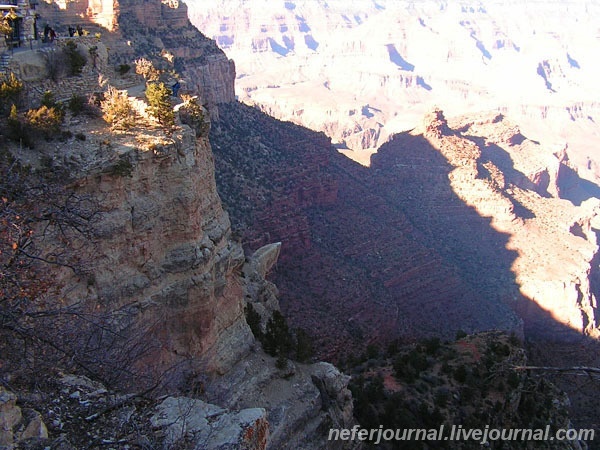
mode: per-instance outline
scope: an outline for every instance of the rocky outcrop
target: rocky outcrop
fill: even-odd
[[[265,410],[260,408],[247,409],[234,413],[228,412],[222,408],[208,404],[200,400],[185,398],[168,397],[156,407],[156,414],[151,417],[150,421],[153,427],[162,429],[165,434],[164,445],[168,447],[193,439],[196,448],[202,448],[208,450],[215,450],[231,448],[241,448],[251,450],[263,450],[267,448],[269,433],[269,425],[266,419]]]
[[[187,5],[176,0],[167,2],[154,1],[150,2],[131,0],[125,0],[120,3],[119,28],[125,39],[130,39],[133,43],[135,50],[147,57],[156,58],[157,62],[169,62],[183,77],[184,89],[199,96],[203,104],[207,105],[213,119],[218,119],[218,104],[235,101],[234,82],[236,76],[234,63],[216,46],[215,42],[203,35],[191,25],[187,17]]]
[[[241,247],[230,240],[229,218],[222,208],[215,186],[211,149],[206,139],[197,139],[193,131],[185,126],[169,138],[159,133],[146,135],[144,143],[132,146],[132,137],[112,135],[85,143],[85,148],[72,148],[67,155],[58,151],[58,156],[76,178],[72,185],[75,195],[86,196],[98,209],[93,228],[94,239],[92,244],[86,244],[80,257],[93,262],[92,281],[64,271],[58,279],[68,299],[86,298],[87,305],[95,305],[96,310],[113,315],[117,330],[141,327],[150,338],[146,354],[138,361],[130,361],[144,371],[160,373],[187,360],[191,365],[212,373],[223,373],[246,353],[253,339],[244,319],[242,288],[238,273],[245,259]],[[152,366],[146,366],[144,361],[152,361]],[[120,172],[117,167],[129,167]]]
[[[101,34],[103,46],[110,47],[110,64],[116,66],[123,64],[133,65],[133,61],[140,56],[153,60],[158,67],[168,70],[176,69],[183,84],[182,90],[194,95],[199,95],[201,103],[207,106],[213,119],[218,119],[218,104],[235,101],[234,82],[236,75],[234,63],[218,48],[213,40],[207,38],[191,25],[188,19],[186,5],[176,0],[163,2],[156,0],[150,2],[134,0],[89,2],[85,0],[70,1],[66,10],[59,0],[55,2],[42,2],[39,9],[40,19],[52,24],[57,32],[66,34],[67,27],[79,24],[88,32]],[[103,68],[98,69],[106,75],[114,75]]]
[[[16,395],[0,386],[0,448],[12,449],[14,445],[23,444],[27,441],[38,440],[44,440],[48,438],[48,430],[40,413],[35,410],[28,408],[24,410],[16,404],[18,399]]]
[[[289,362],[285,368],[279,369],[274,366],[272,358],[260,353],[254,353],[249,357],[244,359],[222,378],[207,385],[210,401],[222,403],[225,398],[225,406],[233,410],[248,408],[252,405],[261,404],[266,408],[269,425],[269,448],[280,449],[308,448],[313,449],[342,448],[354,448],[356,443],[328,443],[326,437],[329,428],[342,428],[351,427],[354,423],[352,412],[352,398],[348,387],[349,377],[340,373],[335,367],[327,363],[308,365]],[[236,386],[235,392],[231,391],[230,386]]]

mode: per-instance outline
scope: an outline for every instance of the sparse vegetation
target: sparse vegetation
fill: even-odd
[[[68,107],[71,112],[74,116],[81,114],[84,110],[87,104],[87,100],[84,96],[80,95],[74,95],[69,99]]]
[[[1,36],[5,36],[9,35],[12,31],[12,27],[7,19],[3,17],[3,18],[0,19],[0,34]]]
[[[104,100],[101,101],[101,108],[104,120],[110,124],[113,129],[125,130],[133,127],[135,112],[125,91],[120,91],[110,85],[104,96]]]
[[[15,104],[12,104],[9,115],[7,119],[7,137],[11,140],[19,143],[27,147],[33,148],[34,146],[32,138],[25,123],[19,116],[17,108]]]
[[[245,309],[246,320],[257,340],[261,343],[263,348],[267,354],[278,357],[278,363],[280,364],[288,358],[294,359],[301,362],[305,362],[314,356],[314,351],[311,337],[305,330],[298,328],[291,332],[287,324],[285,317],[278,311],[273,311],[272,315],[266,323],[266,331],[263,333],[261,329],[261,317],[256,311],[251,303],[248,303]]]
[[[158,81],[160,75],[160,71],[154,67],[153,63],[149,60],[145,58],[140,58],[134,61],[137,74],[142,75],[146,81],[150,82],[154,81]]]
[[[513,370],[525,357],[522,349],[513,345],[509,337],[501,333],[490,332],[472,336],[463,336],[460,341],[445,344],[431,339],[410,345],[398,346],[395,354],[386,353],[375,359],[370,359],[348,369],[354,375],[351,384],[355,414],[362,427],[401,429],[407,428],[436,429],[443,425],[448,429],[458,424],[471,428],[495,427],[500,428],[540,428],[550,423],[553,429],[568,425],[568,418],[563,402],[563,394],[553,385],[542,379]],[[426,449],[445,448],[443,442],[413,440],[412,442],[392,442],[379,444],[383,449],[402,448]],[[460,449],[481,448],[478,442],[462,442]],[[510,448],[528,448],[526,442],[512,442]],[[394,369],[394,380],[389,375],[392,364]]]
[[[200,105],[196,96],[191,96],[184,94],[181,95],[183,102],[179,110],[179,115],[181,122],[189,126],[196,131],[197,137],[205,136],[208,134],[210,126],[210,122],[206,119],[203,107]]]
[[[63,112],[54,107],[48,107],[42,104],[41,108],[28,110],[25,115],[26,121],[32,131],[37,134],[37,133],[41,134],[44,138],[49,139],[58,134],[60,130],[63,119]]]
[[[64,48],[64,51],[67,59],[69,75],[74,76],[82,74],[83,67],[87,64],[87,60],[83,54],[79,50],[76,43],[73,41],[67,41]]]
[[[11,111],[11,105],[19,105],[20,97],[23,91],[23,83],[18,79],[14,73],[10,72],[9,74],[3,75],[0,79],[0,112],[7,113]]]

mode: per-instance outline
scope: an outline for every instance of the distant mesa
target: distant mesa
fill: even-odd
[[[287,1],[284,4],[285,8],[289,10],[294,10],[296,7],[295,3]]]
[[[390,60],[393,63],[399,67],[403,70],[411,72],[415,70],[415,66],[404,59],[398,52],[394,44],[387,44],[386,46]]]

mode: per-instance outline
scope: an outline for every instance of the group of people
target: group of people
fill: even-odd
[[[79,36],[83,36],[83,30],[81,26],[82,25],[77,25],[76,29],[71,26],[68,27],[68,32],[70,37],[74,37],[77,32],[78,37]]]
[[[44,35],[43,42],[48,42],[52,43],[57,37],[55,30],[47,24],[46,24],[44,28]],[[83,29],[81,25],[77,25],[76,29],[70,25],[68,28],[69,37],[74,37],[75,35],[80,36],[84,35]]]

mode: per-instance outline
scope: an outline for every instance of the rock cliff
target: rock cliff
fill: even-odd
[[[65,196],[65,207],[85,224],[85,234],[77,226],[65,229],[53,222],[53,215],[44,215],[34,232],[39,251],[40,272],[49,271],[47,297],[60,304],[60,319],[47,319],[55,329],[44,338],[51,342],[55,335],[65,339],[64,346],[71,346],[71,362],[62,358],[60,364],[85,371],[106,383],[89,392],[73,393],[73,408],[89,407],[97,397],[100,413],[129,426],[138,425],[156,431],[161,445],[172,445],[195,436],[197,448],[221,448],[247,444],[249,448],[298,448],[291,443],[303,443],[304,448],[326,448],[325,433],[328,426],[347,426],[353,422],[348,379],[330,364],[289,364],[285,370],[277,369],[273,358],[264,354],[246,322],[244,311],[247,302],[266,303],[265,315],[278,308],[275,288],[263,279],[277,259],[277,252],[264,252],[247,261],[241,245],[232,238],[228,214],[224,211],[216,189],[213,156],[209,140],[178,120],[175,130],[167,132],[148,117],[137,86],[126,85],[140,80],[119,78],[112,66],[140,56],[167,61],[161,69],[177,69],[185,92],[199,94],[214,119],[218,117],[218,105],[233,101],[234,66],[217,47],[188,24],[184,5],[156,2],[120,2],[111,33],[97,37],[109,51],[102,54],[102,65],[95,68],[97,84],[92,88],[83,84],[72,92],[88,95],[114,81],[128,88],[140,114],[134,130],[113,133],[99,117],[67,117],[65,142],[53,141],[33,150],[10,148],[18,162],[31,168],[31,174],[51,184]],[[38,406],[52,440],[65,428],[77,449],[97,445],[92,429],[72,417],[86,418],[81,411],[54,420],[55,411]],[[127,413],[131,398],[143,398],[154,413],[150,421]],[[55,372],[49,373],[43,396],[67,409],[68,398],[56,393]],[[66,27],[74,18],[47,4],[40,11]],[[119,445],[131,438],[123,428],[101,430],[111,435],[104,440]],[[5,427],[12,434],[5,439],[23,439],[21,427],[28,423],[16,418]],[[29,396],[22,372],[14,388],[20,398]],[[145,397],[149,392],[170,395],[161,404]],[[298,198],[319,196],[318,187],[297,193]],[[51,207],[41,203],[33,208],[32,215]],[[173,432],[172,419],[185,424]],[[243,384],[245,390],[232,389],[233,382]],[[84,25],[93,29],[91,18]],[[127,394],[115,394],[117,387]],[[15,398],[8,394],[9,405]]]
[[[218,118],[218,104],[235,101],[234,82],[236,76],[234,63],[217,47],[214,41],[201,34],[188,20],[186,5],[176,0],[164,2],[156,1],[149,2],[133,0],[119,1],[115,0],[91,2],[84,0],[74,0],[65,6],[59,1],[44,1],[38,6],[39,23],[49,23],[60,35],[67,36],[67,27],[81,24],[87,33],[102,35],[103,44],[111,49],[109,56],[109,65],[114,69],[120,64],[131,64],[135,57],[144,57],[152,60],[160,68],[166,70],[176,70],[184,84],[183,89],[195,95],[199,95],[203,104],[208,106],[213,119]]]

